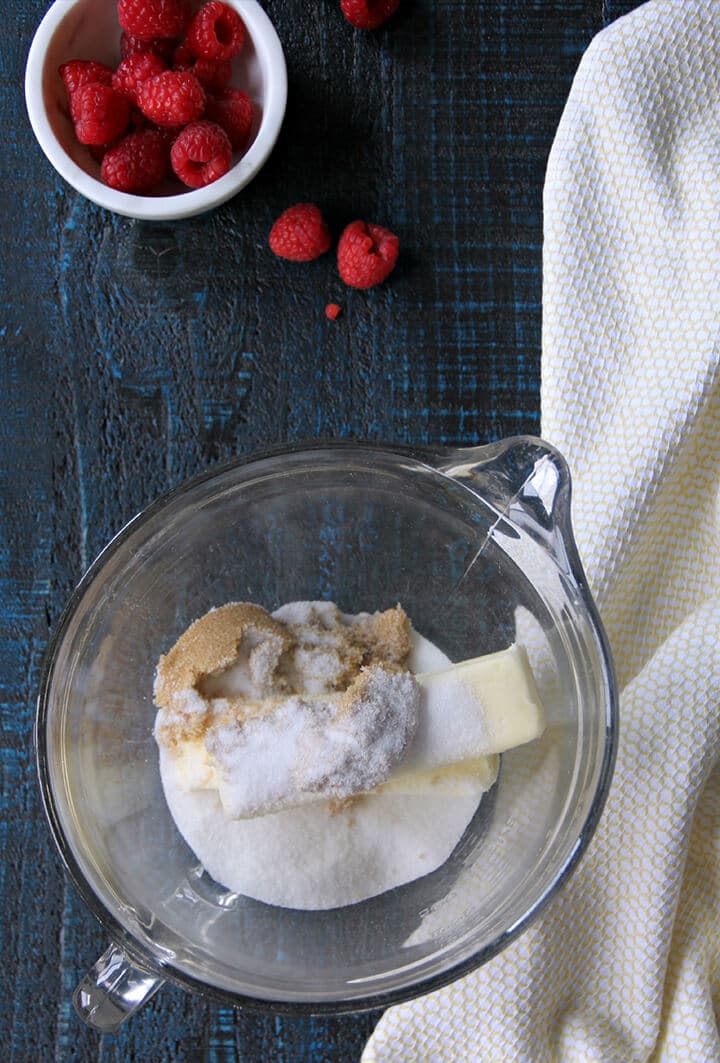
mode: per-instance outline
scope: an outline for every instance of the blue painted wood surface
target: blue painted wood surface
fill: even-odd
[[[578,59],[595,31],[636,4],[614,0],[404,0],[400,14],[380,33],[365,35],[344,24],[336,0],[266,0],[286,49],[291,87],[287,120],[277,148],[262,175],[236,199],[209,216],[163,227],[113,217],[74,194],[54,173],[36,145],[23,110],[22,79],[27,47],[46,6],[41,0],[7,0],[0,37],[2,224],[0,479],[1,690],[0,957],[0,1059],[12,1061],[172,1061],[316,1063],[357,1060],[378,1015],[297,1020],[241,1014],[166,987],[117,1038],[101,1038],[78,1023],[70,1006],[72,988],[106,943],[64,880],[41,813],[30,737],[42,654],[63,603],[89,561],[128,518],[166,487],[226,456],[281,441],[321,436],[470,444],[539,427],[541,191],[547,153]],[[309,198],[321,203],[335,230],[357,216],[389,225],[401,238],[401,262],[389,283],[369,293],[350,292],[338,282],[330,256],[300,268],[272,258],[265,244],[271,222],[286,205]],[[342,303],[343,316],[333,325],[322,314],[327,301]]]

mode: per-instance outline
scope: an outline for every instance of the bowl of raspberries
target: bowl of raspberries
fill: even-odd
[[[287,96],[287,77],[283,51],[271,21],[255,0],[55,0],[37,30],[27,59],[25,86],[28,115],[41,148],[60,175],[88,199],[116,213],[140,219],[169,220],[200,214],[231,198],[257,174],[273,149],[283,120]]]

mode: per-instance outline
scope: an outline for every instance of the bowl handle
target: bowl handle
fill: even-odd
[[[79,1017],[88,1025],[103,1033],[115,1033],[122,1024],[151,998],[164,983],[162,978],[138,966],[117,946],[113,944],[101,956],[78,986],[73,996],[73,1005]]]
[[[468,486],[498,513],[498,519],[523,530],[548,551],[562,569],[575,569],[576,555],[570,517],[570,475],[566,461],[554,447],[539,438],[519,435],[480,447],[457,449],[443,455],[436,464],[441,471]]]

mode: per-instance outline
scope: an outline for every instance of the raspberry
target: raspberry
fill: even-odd
[[[140,85],[151,77],[163,72],[166,68],[165,62],[158,56],[152,53],[136,54],[121,61],[112,79],[112,85],[115,91],[129,99],[133,104],[137,104],[137,93]]]
[[[204,91],[197,80],[190,72],[165,71],[141,83],[138,92],[138,103],[141,110],[147,117],[160,126],[173,127],[182,126],[199,118],[204,111],[206,100]]]
[[[147,40],[158,38],[173,38],[179,36],[184,30],[189,14],[185,0],[118,0],[117,14],[121,29],[131,36]]]
[[[116,145],[107,151],[102,161],[101,174],[104,181],[112,188],[129,193],[142,194],[152,191],[162,182],[168,171],[168,151],[161,133],[149,129],[127,135]]]
[[[360,289],[370,288],[386,279],[395,266],[399,251],[399,239],[385,228],[359,220],[351,223],[344,230],[339,241],[337,255],[339,272],[342,279],[349,286]]]
[[[186,43],[193,54],[199,58],[217,61],[228,61],[238,54],[244,43],[246,32],[244,23],[236,11],[218,0],[209,0],[192,18],[186,31]]]
[[[131,106],[130,113],[130,126],[132,127],[131,131],[136,132],[144,129],[148,127],[148,120],[136,106]]]
[[[216,123],[226,132],[234,150],[238,150],[245,147],[250,135],[253,117],[253,108],[251,100],[247,93],[232,87],[228,87],[216,98],[209,97],[207,102],[206,113],[207,118]]]
[[[340,305],[335,303],[329,303],[325,308],[325,314],[328,319],[334,322],[340,314],[342,309]]]
[[[83,85],[93,82],[108,85],[112,83],[113,72],[111,68],[100,62],[80,60],[73,60],[61,65],[58,72],[64,83],[69,98]]]
[[[173,56],[173,69],[180,71],[189,71],[194,75],[206,91],[210,93],[222,93],[230,81],[232,70],[230,62],[219,62],[203,59],[197,59],[185,44],[181,44],[175,50]]]
[[[146,127],[162,135],[164,143],[169,151],[180,130],[179,128],[164,127],[153,124],[148,124]]]
[[[191,69],[195,58],[193,54],[185,43],[180,43],[174,48],[172,58],[172,69],[186,71]]]
[[[112,87],[95,82],[91,82],[79,88],[72,96],[71,105],[77,139],[82,143],[88,145],[103,145],[112,143],[125,132],[129,123],[129,104],[126,98],[114,91]]]
[[[231,144],[225,132],[215,123],[208,121],[191,122],[180,132],[171,149],[171,163],[174,173],[189,187],[200,188],[218,179],[229,170],[232,154]]]
[[[120,39],[120,48],[121,58],[125,59],[133,55],[142,54],[156,54],[166,62],[170,63],[175,47],[175,40],[171,38],[157,38],[145,40],[123,32]]]
[[[399,7],[400,0],[341,0],[341,10],[347,21],[357,28],[368,30],[376,29],[391,17]]]
[[[87,150],[90,156],[99,164],[101,164],[104,157],[110,146],[108,145],[88,145]]]
[[[269,247],[278,256],[292,261],[305,262],[313,260],[329,250],[332,240],[330,232],[318,207],[310,203],[300,203],[289,208],[281,214],[274,224],[269,235]]]

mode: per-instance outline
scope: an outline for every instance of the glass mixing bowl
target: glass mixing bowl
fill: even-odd
[[[113,1030],[166,980],[236,1005],[288,1012],[329,1013],[379,1007],[435,989],[491,958],[529,924],[568,876],[594,832],[610,782],[616,741],[616,700],[610,653],[575,550],[570,525],[570,481],[566,463],[556,451],[538,439],[520,437],[484,447],[447,452],[420,452],[353,444],[328,444],[261,455],[215,468],[158,500],[123,529],[90,568],[67,607],[49,651],[38,701],[36,744],[43,798],[51,830],[69,875],[114,942],[75,992],[80,1016],[102,1030]],[[331,599],[347,613],[403,605],[416,628],[455,661],[496,651],[516,640],[526,646],[547,709],[549,725],[542,739],[503,755],[499,776],[446,864],[423,878],[358,904],[328,911],[299,911],[273,907],[230,892],[208,877],[178,833],[163,797],[154,735],[153,679],[156,662],[190,622],[210,608],[234,599],[256,602],[270,609],[297,599]]]

